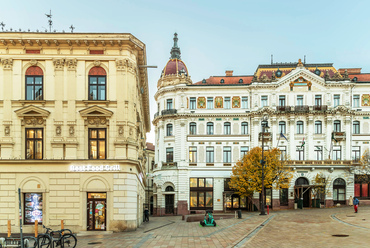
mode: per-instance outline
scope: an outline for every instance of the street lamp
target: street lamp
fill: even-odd
[[[265,129],[268,128],[269,128],[268,123],[268,116],[269,115],[265,114],[262,119],[261,123],[262,129],[262,157],[260,163],[261,163],[262,171],[262,182],[261,199],[262,197],[261,211],[260,215],[266,215],[265,210],[265,204],[264,183],[264,168],[265,164],[264,155],[264,137]]]

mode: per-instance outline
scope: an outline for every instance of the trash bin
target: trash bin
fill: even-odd
[[[316,204],[315,205],[316,208],[320,208],[320,199],[315,199]]]
[[[238,219],[241,219],[242,217],[242,213],[240,209],[238,211],[237,209],[238,215]]]

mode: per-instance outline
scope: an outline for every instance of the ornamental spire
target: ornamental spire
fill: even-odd
[[[177,34],[176,32],[174,35],[173,41],[174,39],[174,44],[172,48],[170,53],[171,55],[170,59],[181,59],[181,54],[180,49],[177,44],[178,41]]]

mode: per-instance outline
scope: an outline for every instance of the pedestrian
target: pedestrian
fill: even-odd
[[[353,202],[355,213],[358,213],[358,209],[359,201],[356,197],[354,197]]]
[[[147,222],[145,221],[149,222],[149,211],[147,207],[146,207],[144,211],[144,218],[145,216],[144,222]]]
[[[348,203],[351,208],[353,205],[353,200],[352,196],[350,196],[349,201],[349,203]]]

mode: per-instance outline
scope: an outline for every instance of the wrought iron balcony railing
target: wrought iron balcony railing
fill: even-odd
[[[177,109],[166,109],[168,110],[163,110],[161,111],[161,115],[169,115],[176,114],[177,113]]]
[[[276,111],[285,112],[291,112],[291,106],[277,106],[276,109]]]
[[[309,111],[309,106],[305,105],[300,105],[302,106],[294,106],[294,111],[297,112],[308,113]]]
[[[314,112],[315,111],[325,112],[327,110],[328,106],[326,105],[314,105],[313,108]]]

